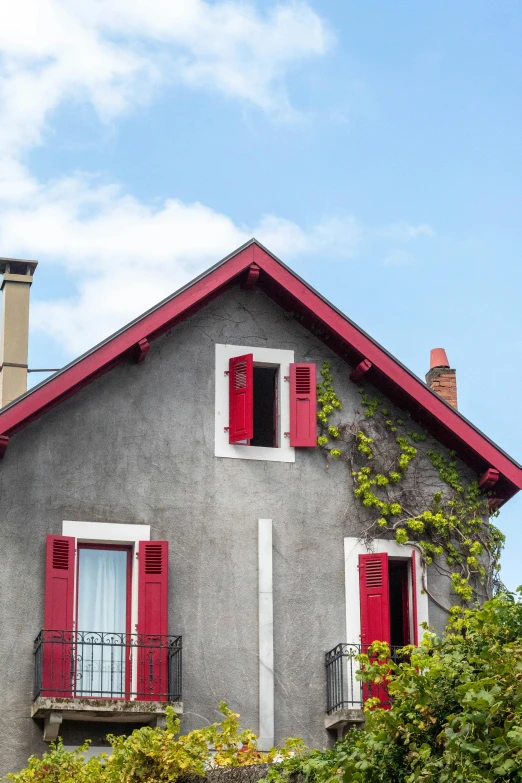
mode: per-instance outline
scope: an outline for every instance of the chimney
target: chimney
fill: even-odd
[[[443,348],[436,348],[431,350],[430,357],[430,369],[426,376],[426,382],[428,386],[432,390],[448,403],[456,409],[458,408],[457,399],[456,370],[450,368],[446,353]]]
[[[3,277],[0,287],[2,294],[2,332],[0,348],[0,409],[27,391],[29,312],[29,300],[30,290],[37,261],[4,258],[0,258],[0,273]]]

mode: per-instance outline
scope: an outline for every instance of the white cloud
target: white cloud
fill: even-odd
[[[340,257],[354,255],[360,240],[360,228],[353,217],[327,218],[306,230],[291,221],[267,215],[255,227],[239,226],[226,216],[198,203],[186,204],[172,198],[158,206],[145,205],[113,185],[100,185],[90,178],[74,177],[44,188],[27,178],[19,189],[29,194],[23,201],[4,205],[0,213],[0,242],[7,255],[36,258],[46,265],[52,264],[67,273],[77,286],[77,295],[72,298],[41,302],[33,299],[31,318],[32,327],[54,337],[72,356],[83,351],[150,307],[254,235],[274,252],[287,260],[302,254],[324,252]]]
[[[103,120],[111,120],[135,104],[148,99],[157,85],[164,81],[182,81],[198,87],[214,89],[227,96],[249,102],[278,116],[291,117],[293,113],[284,87],[284,78],[289,69],[307,58],[324,55],[331,39],[321,19],[305,2],[287,1],[261,12],[253,5],[237,0],[210,2],[201,0],[33,0],[0,3],[0,157],[6,158],[41,142],[50,113],[66,99],[90,102]]]

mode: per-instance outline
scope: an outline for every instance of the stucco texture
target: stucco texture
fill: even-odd
[[[258,729],[258,622],[257,519],[273,518],[275,677],[275,741],[299,734],[308,745],[322,746],[328,741],[324,730],[325,688],[324,652],[345,639],[343,537],[358,535],[362,527],[345,464],[335,464],[326,473],[324,457],[317,449],[297,449],[295,464],[219,458],[214,457],[214,372],[215,342],[294,350],[296,361],[330,362],[347,417],[361,404],[357,388],[349,379],[350,367],[258,290],[243,291],[237,286],[153,343],[145,363],[120,365],[10,439],[5,458],[0,465],[0,531],[2,546],[0,577],[0,774],[23,767],[30,753],[45,751],[41,727],[30,718],[33,670],[32,646],[43,620],[45,534],[61,534],[63,519],[151,525],[151,538],[170,540],[169,632],[183,635],[183,731],[219,719],[218,704],[222,698],[241,714],[243,725]],[[66,744],[99,733],[93,724],[63,723],[61,733]],[[432,588],[447,603],[448,585],[435,573]],[[440,628],[444,615],[434,615]]]

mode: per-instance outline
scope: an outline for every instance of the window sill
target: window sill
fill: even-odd
[[[232,458],[247,460],[259,460],[266,461],[295,463],[295,449],[289,446],[284,448],[278,447],[266,447],[228,444],[228,442],[219,447],[216,443],[215,456],[219,457]]]
[[[31,710],[31,717],[37,720],[44,720],[44,741],[53,741],[57,738],[62,720],[128,723],[141,723],[153,725],[163,725],[167,707],[171,706],[179,716],[183,713],[183,702],[169,703],[169,702],[84,698],[44,697],[39,696],[33,703]]]

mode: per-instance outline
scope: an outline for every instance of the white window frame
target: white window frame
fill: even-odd
[[[294,351],[225,344],[216,344],[215,357],[215,456],[230,458],[295,463],[295,449],[290,446],[289,437],[284,435],[290,431],[290,383],[284,379],[290,375],[290,364],[294,362]],[[278,370],[278,406],[277,437],[278,447],[274,448],[234,444],[230,444],[228,431],[229,421],[229,360],[234,357],[252,353],[254,363],[277,366]]]
[[[136,525],[113,523],[78,521],[62,521],[62,535],[75,538],[74,599],[73,605],[76,606],[78,563],[78,543],[119,544],[131,546],[132,567],[131,578],[131,633],[137,633],[138,613],[138,560],[136,556],[138,549],[138,541],[150,541],[150,525]],[[137,689],[137,679],[136,656],[133,656],[134,663],[132,674],[132,689],[135,693]],[[74,618],[74,627],[76,627],[76,612]]]
[[[381,539],[373,539],[371,551],[360,538],[353,537],[344,537],[345,568],[346,633],[346,642],[359,644],[361,640],[359,563],[359,555],[375,553],[386,553],[390,559],[408,561],[408,590],[410,613],[410,640],[414,638],[413,630],[411,560],[411,554],[416,548],[407,544],[403,545],[391,540]],[[416,579],[417,621],[419,643],[425,630],[420,626],[424,622],[428,623],[428,596],[423,590],[421,565],[417,561]]]

